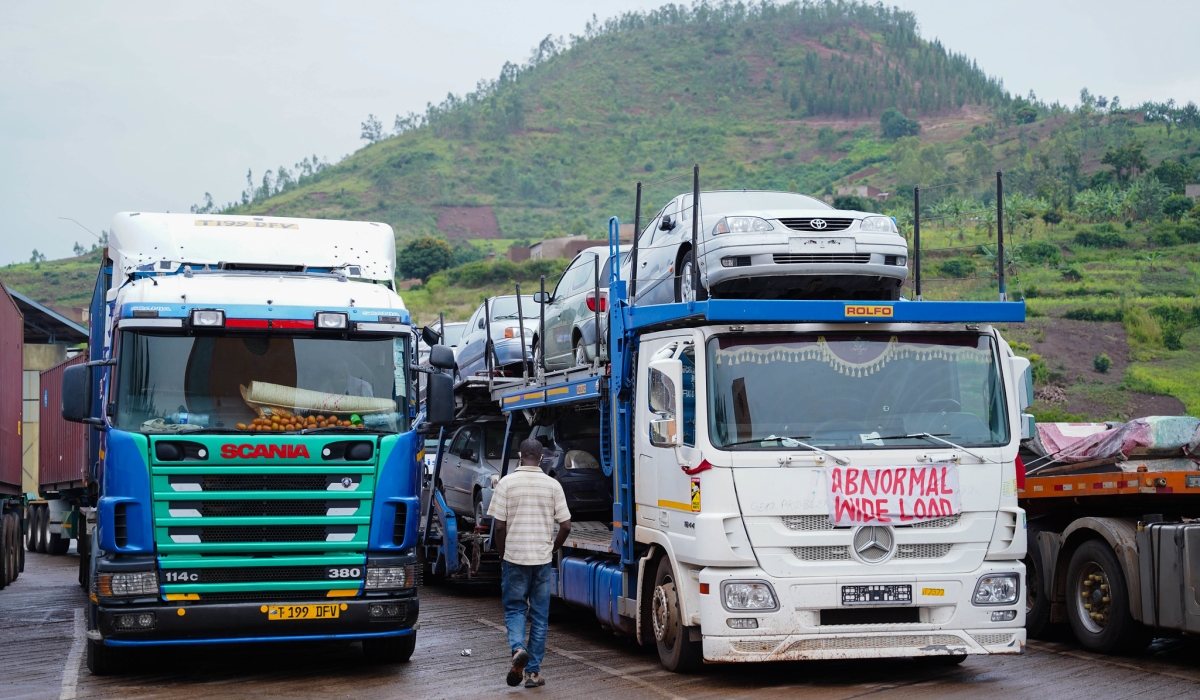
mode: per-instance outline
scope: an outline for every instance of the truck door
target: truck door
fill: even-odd
[[[684,407],[684,449],[695,446],[695,408],[696,394],[693,386],[695,358],[694,334],[687,332],[674,337],[643,342],[639,355],[639,370],[637,396],[637,445],[639,460],[635,474],[638,511],[638,524],[670,533],[671,538],[682,537],[693,543],[695,530],[688,527],[689,521],[694,526],[693,514],[699,512],[699,501],[693,499],[692,478],[679,467],[674,448],[653,446],[649,438],[649,426],[653,416],[649,406],[649,361],[666,347],[683,348],[679,354],[684,366],[684,386],[675,389],[682,392]]]

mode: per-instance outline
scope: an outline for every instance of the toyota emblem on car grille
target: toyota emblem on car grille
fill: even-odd
[[[877,563],[883,561],[891,554],[894,544],[894,536],[890,527],[874,525],[861,526],[855,533],[853,539],[854,552],[860,559],[867,563]]]
[[[826,228],[828,224],[824,219],[817,218],[810,220],[810,225],[812,229],[818,230],[822,230]]]

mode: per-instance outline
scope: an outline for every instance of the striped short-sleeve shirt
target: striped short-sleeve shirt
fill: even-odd
[[[553,543],[558,530],[557,523],[568,521],[570,516],[562,487],[557,481],[544,473],[539,466],[522,466],[499,481],[491,499],[488,515],[506,523],[505,551],[504,560],[517,565],[539,565],[549,563],[552,558]]]

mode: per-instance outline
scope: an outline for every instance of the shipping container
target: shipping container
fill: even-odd
[[[22,449],[21,424],[22,418],[23,320],[19,309],[4,287],[0,284],[0,494],[16,495],[21,493],[22,473]]]
[[[84,486],[87,472],[87,433],[89,425],[65,421],[61,416],[63,371],[68,367],[85,363],[88,359],[85,352],[40,373],[40,392],[39,415],[40,424],[39,445],[39,493],[54,492]]]

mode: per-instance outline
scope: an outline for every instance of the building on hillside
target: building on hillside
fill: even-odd
[[[512,246],[508,249],[507,258],[512,262],[519,263],[530,259],[531,255],[531,248],[524,246]]]
[[[886,200],[890,195],[890,193],[882,191],[877,188],[868,185],[840,186],[837,191],[837,196],[855,196],[879,200]]]
[[[1195,199],[1200,198],[1200,184],[1186,184],[1185,187],[1185,195],[1195,200]]]
[[[74,354],[70,347],[88,342],[88,330],[63,315],[35,301],[11,288],[5,287],[22,315],[24,332],[22,396],[23,400],[22,425],[22,449],[23,491],[38,492],[39,429],[39,406],[41,402],[40,372],[60,364]]]
[[[533,244],[529,250],[529,259],[538,259],[569,258],[573,257],[581,250],[591,245],[585,235],[579,235],[560,238],[546,239]]]

